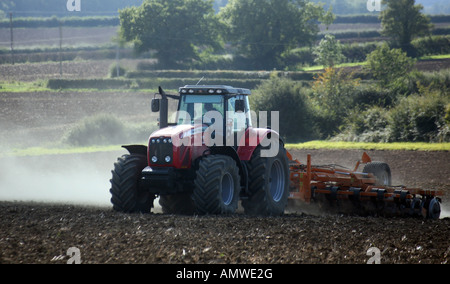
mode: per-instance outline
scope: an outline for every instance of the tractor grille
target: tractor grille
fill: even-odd
[[[161,137],[159,138],[151,138],[149,146],[149,159],[151,165],[169,165],[173,164],[173,144],[171,138]]]

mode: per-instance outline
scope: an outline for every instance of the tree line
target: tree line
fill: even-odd
[[[229,0],[219,13],[215,12],[212,0],[145,0],[141,6],[130,7],[120,11],[120,37],[123,42],[132,42],[139,53],[154,51],[161,68],[179,68],[185,64],[192,67],[192,62],[217,62],[230,59],[220,55],[232,54],[234,65],[240,69],[244,66],[253,69],[266,69],[283,68],[283,58],[293,50],[300,47],[314,46],[319,32],[319,25],[323,24],[328,27],[336,18],[331,9],[325,10],[323,4],[316,4],[307,0]],[[417,37],[429,34],[433,27],[429,18],[422,13],[423,6],[416,4],[414,0],[382,0],[385,9],[379,14],[383,29],[382,34],[391,38],[391,45],[402,49],[410,56],[415,56],[415,50],[412,41]]]

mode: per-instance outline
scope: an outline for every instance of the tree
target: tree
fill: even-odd
[[[271,127],[271,117],[270,112],[275,111],[279,111],[279,133],[286,141],[294,143],[294,142],[305,141],[312,139],[316,139],[318,136],[314,118],[315,114],[312,112],[308,88],[304,88],[301,83],[285,78],[275,76],[271,76],[270,80],[266,80],[254,90],[250,100],[252,110],[258,113],[262,111],[268,111],[267,123]]]
[[[429,34],[432,28],[432,24],[430,23],[430,19],[421,13],[423,9],[423,5],[415,5],[415,0],[383,0],[382,4],[388,6],[385,10],[381,12],[380,17],[382,24],[382,34],[391,37],[395,41],[393,42],[410,56],[415,56],[414,48],[411,43],[415,37]]]
[[[353,94],[356,87],[360,86],[360,79],[354,79],[351,74],[342,69],[330,68],[325,68],[325,72],[318,74],[315,78],[312,88],[313,93],[311,97],[316,110],[316,122],[319,126],[323,137],[325,138],[329,135],[334,135],[338,132],[340,127],[347,116],[350,110],[354,105],[354,98]]]
[[[333,67],[337,64],[341,63],[346,57],[342,54],[342,46],[339,41],[337,41],[333,35],[327,34],[320,42],[318,47],[312,52],[316,57],[315,62],[326,67]]]
[[[299,45],[309,45],[313,43],[319,31],[318,23],[320,19],[330,25],[333,18],[331,12],[326,13],[321,5],[312,4],[306,0],[230,0],[227,6],[221,10],[219,17],[229,26],[228,39],[236,45],[239,54],[248,59],[252,64],[251,68],[268,69],[276,68],[278,66],[277,61],[282,53]]]
[[[141,6],[137,7],[131,7],[120,11],[120,18],[121,24],[120,31],[120,35],[126,42],[134,42],[136,51],[140,53],[152,50],[156,50],[156,57],[161,67],[170,68],[178,67],[181,62],[188,62],[194,59],[198,58],[198,47],[217,49],[221,47],[221,43],[219,34],[221,27],[212,5],[212,0],[145,0]]]
[[[408,57],[407,54],[400,49],[391,49],[386,43],[379,47],[367,56],[367,60],[368,64],[367,66],[368,70],[372,73],[375,78],[379,80],[381,86],[387,87],[395,83],[399,80],[406,77],[406,76],[412,69],[415,63],[414,59]]]

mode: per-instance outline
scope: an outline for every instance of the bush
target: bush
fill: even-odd
[[[126,129],[124,124],[114,116],[106,114],[100,114],[98,115],[86,118],[81,121],[66,134],[64,141],[69,144],[75,146],[109,145],[118,144],[124,142],[126,135]]]
[[[414,40],[412,43],[417,52],[417,56],[432,55],[446,54],[450,53],[450,36],[432,36],[430,37],[425,37]]]
[[[334,36],[327,33],[324,38],[320,42],[319,44],[313,52],[316,57],[315,62],[321,65],[328,67],[333,67],[338,64],[342,62],[346,59],[342,53],[342,46],[340,42],[336,40]]]
[[[110,65],[109,70],[109,77],[111,78],[115,78],[123,76],[125,76],[127,70],[119,64],[119,66],[117,69],[117,63],[114,63]],[[117,74],[118,73],[120,74]]]
[[[267,111],[270,119],[270,111],[279,111],[280,127],[279,131],[281,136],[288,142],[294,142],[305,141],[310,139],[314,139],[318,137],[316,129],[314,125],[314,119],[310,102],[308,98],[308,90],[302,87],[302,84],[289,79],[273,76],[271,79],[266,81],[253,91],[253,95],[250,97],[252,108],[257,114],[261,111]]]
[[[342,54],[346,57],[348,62],[364,62],[366,59],[367,55],[375,50],[379,44],[375,43],[355,43],[351,44],[343,44],[342,47]]]
[[[362,83],[361,85],[355,87],[348,95],[353,98],[353,105],[356,107],[361,106],[359,107],[375,106],[384,107],[388,107],[394,104],[397,95],[389,89],[380,88],[373,84]]]
[[[378,106],[373,106],[365,110],[356,109],[352,111],[346,121],[346,126],[344,130],[333,139],[338,140],[358,142],[446,142],[450,141],[450,125],[446,119],[446,115],[449,116],[450,98],[436,91],[419,94],[415,94],[399,99],[396,105],[389,109]]]
[[[368,64],[366,68],[372,73],[375,79],[379,80],[381,86],[388,87],[396,84],[407,76],[412,69],[414,65],[415,61],[407,56],[405,52],[400,49],[392,49],[385,43],[367,56],[367,60]]]
[[[449,126],[450,126],[450,103],[449,104],[448,103],[446,107],[445,118],[444,116],[446,124]]]
[[[108,114],[100,114],[83,119],[67,132],[63,138],[63,142],[72,146],[82,147],[98,145],[111,145],[131,143],[140,143],[146,140],[152,132],[156,130],[157,126],[155,125],[149,127],[148,123],[136,125],[125,124],[115,116]]]
[[[349,116],[346,121],[347,123],[345,129],[338,135],[333,140],[339,140],[355,142],[387,142],[389,139],[389,128],[388,130],[389,119],[387,110],[378,106],[374,106],[364,111],[356,108],[350,112]]]
[[[354,97],[355,89],[359,86],[360,80],[358,79],[353,79],[351,74],[348,74],[341,70],[337,70],[333,68],[327,68],[323,74],[319,74],[314,83],[312,89],[312,100],[316,108],[315,112],[317,113],[316,118],[320,128],[323,138],[331,135],[335,135],[339,130],[339,128],[344,121],[350,111],[355,105]]]
[[[398,141],[429,142],[448,141],[449,138],[445,128],[446,124],[445,119],[446,112],[445,107],[449,99],[436,92],[424,95],[417,94],[406,97],[400,100],[396,107],[391,110],[389,115],[390,127],[391,131],[390,138],[391,141]]]

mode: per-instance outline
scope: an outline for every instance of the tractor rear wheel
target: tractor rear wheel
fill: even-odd
[[[239,170],[235,162],[231,157],[222,155],[210,155],[201,159],[196,175],[195,182],[195,186],[193,194],[193,201],[196,209],[199,214],[233,214],[237,210],[240,190],[240,179]]]
[[[153,194],[139,189],[139,181],[142,170],[147,166],[147,160],[146,156],[134,154],[132,155],[125,155],[119,158],[115,164],[112,172],[111,187],[110,192],[112,195],[111,202],[115,211],[126,213],[150,213],[155,197]]]
[[[262,148],[258,147],[254,152],[251,159],[248,164],[249,172],[249,189],[250,195],[248,199],[241,201],[246,214],[252,215],[273,216],[279,216],[283,214],[287,205],[289,192],[289,167],[285,148],[280,143],[278,154],[274,157],[262,157],[261,152]]]

